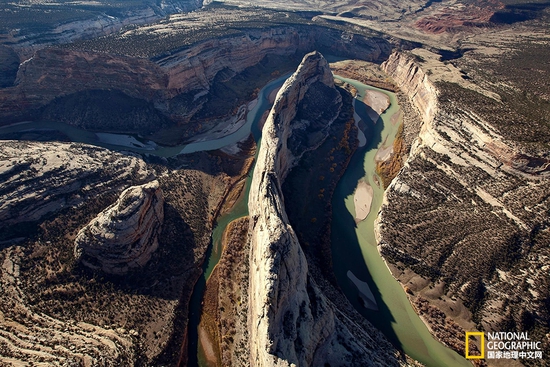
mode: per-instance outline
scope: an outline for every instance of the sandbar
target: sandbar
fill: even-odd
[[[359,181],[359,182],[354,194],[355,218],[356,222],[360,222],[366,218],[370,212],[373,198],[373,188],[369,184],[364,181]]]
[[[379,117],[390,105],[390,101],[389,96],[382,92],[373,90],[367,90],[363,99],[363,102],[371,108],[368,111],[369,118],[375,123],[376,123]]]

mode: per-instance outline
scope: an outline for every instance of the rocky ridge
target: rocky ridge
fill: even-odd
[[[321,292],[308,272],[307,261],[286,214],[281,189],[281,184],[288,172],[303,152],[315,148],[325,137],[326,128],[338,115],[338,106],[342,103],[337,98],[333,100],[335,107],[327,110],[330,115],[323,117],[321,127],[303,119],[295,119],[300,116],[299,105],[305,101],[310,101],[321,92],[328,96],[340,96],[334,88],[334,81],[326,60],[318,53],[312,53],[305,56],[298,70],[283,86],[277,95],[275,103],[264,126],[261,146],[258,156],[249,198],[250,228],[250,275],[249,292],[248,323],[250,347],[250,363],[255,366],[320,365],[327,363],[333,366],[352,364],[369,366],[376,365],[400,365],[389,344],[375,352],[371,349],[373,341],[369,337],[352,335],[336,315],[334,307]],[[301,129],[319,137],[316,141],[301,140],[298,144],[292,142],[293,134],[299,133]]]
[[[118,200],[112,205],[100,213],[90,223],[80,230],[75,239],[75,258],[90,268],[103,271],[110,274],[123,274],[132,268],[144,266],[158,246],[158,237],[164,217],[164,199],[157,180],[143,185],[130,187],[122,192]]]
[[[135,156],[116,153],[100,148],[80,144],[58,143],[36,143],[20,141],[3,141],[0,147],[0,228],[7,229],[21,223],[37,221],[66,207],[77,206],[91,197],[119,190],[131,180],[144,182],[152,175],[143,161]]]
[[[470,106],[457,102],[459,94],[476,93],[450,83],[433,84],[410,56],[394,54],[383,66],[408,96],[423,118],[424,123],[403,168],[387,189],[376,225],[376,229],[380,252],[388,263],[395,277],[405,284],[413,297],[423,297],[467,330],[476,328],[487,331],[514,330],[538,330],[547,322],[548,282],[540,259],[548,259],[548,221],[544,214],[550,207],[547,162],[544,157],[529,156],[517,143],[513,144],[500,134],[493,122],[480,116]],[[490,99],[482,94],[476,94],[479,100]]]

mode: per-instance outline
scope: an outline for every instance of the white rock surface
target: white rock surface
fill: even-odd
[[[164,200],[158,181],[153,181],[143,185],[131,187],[123,191],[118,200],[112,205],[103,211],[86,226],[80,230],[75,240],[75,257],[85,265],[93,269],[98,269],[110,274],[125,274],[129,269],[144,266],[158,247],[158,237],[164,218],[164,212],[163,208]]]
[[[298,158],[288,147],[288,142],[301,124],[294,120],[297,106],[312,85],[319,81],[330,88],[334,88],[332,75],[324,58],[317,52],[305,56],[298,70],[281,88],[265,125],[249,197],[250,228],[249,232],[251,242],[248,322],[250,346],[250,364],[254,366],[321,366],[328,362],[331,366],[358,365],[366,366],[377,365],[400,365],[390,350],[373,352],[372,347],[358,341],[335,315],[334,307],[321,292],[308,273],[308,265],[295,233],[288,221],[281,189],[283,179]]]

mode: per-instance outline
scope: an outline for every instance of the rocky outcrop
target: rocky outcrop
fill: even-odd
[[[410,58],[399,52],[395,52],[381,65],[383,70],[392,77],[401,90],[408,96],[425,122],[432,121],[437,111],[437,90],[422,69]]]
[[[80,230],[75,240],[74,257],[90,268],[112,274],[125,274],[129,269],[144,266],[158,247],[158,238],[164,218],[164,198],[157,180],[143,185],[130,187],[122,192],[118,200],[112,205],[103,211],[86,226]]]
[[[142,160],[135,156],[112,152],[105,149],[81,144],[53,143],[38,143],[19,141],[3,141],[0,145],[0,227],[5,235],[16,225],[40,220],[46,216],[71,206],[78,206],[88,199],[103,194],[120,190],[130,182],[143,182],[149,178],[151,174]]]
[[[517,325],[519,330],[526,325],[523,317],[530,319],[531,326],[537,323],[543,325],[548,319],[544,310],[548,294],[544,272],[539,260],[548,257],[548,219],[544,215],[550,207],[549,201],[548,162],[546,157],[528,157],[518,144],[509,141],[499,133],[496,114],[481,115],[484,106],[494,106],[494,112],[504,108],[501,102],[455,84],[439,82],[436,89],[408,56],[395,54],[383,65],[388,73],[397,81],[418,109],[425,121],[403,168],[387,189],[376,225],[379,249],[397,278],[406,283],[411,295],[424,297],[466,329],[475,327],[471,318],[477,318],[485,330],[504,330]],[[434,285],[442,288],[432,291]]]
[[[341,104],[340,96],[335,89],[333,78],[326,61],[319,53],[312,53],[305,56],[298,70],[282,87],[264,126],[261,145],[256,164],[249,197],[250,235],[251,246],[248,321],[250,348],[250,364],[255,366],[324,365],[338,366],[345,365],[399,365],[390,347],[383,352],[376,352],[349,332],[336,315],[333,306],[321,292],[308,272],[308,264],[294,231],[288,221],[281,189],[282,182],[291,168],[305,151],[313,149],[326,138],[326,129],[338,115]],[[310,112],[307,116],[302,110],[305,105],[322,114]],[[311,106],[316,100],[319,106]]]

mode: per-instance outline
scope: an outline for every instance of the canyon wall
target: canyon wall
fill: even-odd
[[[338,317],[334,307],[321,292],[308,271],[307,261],[285,211],[281,185],[288,172],[304,152],[313,149],[325,139],[327,128],[338,115],[341,104],[341,97],[335,89],[332,75],[326,61],[319,53],[312,53],[305,56],[296,73],[288,79],[277,95],[275,103],[264,126],[261,145],[256,164],[248,202],[250,218],[249,237],[251,242],[248,323],[250,347],[250,364],[255,366],[324,365],[338,366],[349,365],[401,365],[393,348],[382,340],[375,341],[362,333],[351,333]],[[374,342],[385,345],[374,346]]]
[[[180,50],[172,50],[169,54],[151,59],[110,55],[101,53],[50,48],[37,51],[34,56],[20,65],[14,87],[0,89],[0,116],[3,124],[27,120],[46,119],[60,121],[90,129],[117,131],[132,131],[149,132],[173,125],[187,123],[204,108],[202,116],[218,117],[229,114],[236,106],[229,105],[216,116],[212,116],[211,108],[204,107],[216,92],[221,93],[213,87],[214,82],[225,82],[239,76],[248,68],[255,67],[268,55],[290,57],[303,54],[317,48],[330,50],[334,53],[373,60],[386,57],[390,49],[389,43],[382,39],[370,39],[357,35],[351,41],[342,39],[341,32],[320,27],[299,27],[287,26],[262,29],[248,29],[237,35],[203,41]],[[110,116],[101,112],[108,101],[120,101],[107,109],[114,113]],[[124,113],[115,114],[124,105]],[[243,100],[252,97],[236,95]],[[121,115],[133,117],[125,120]]]
[[[433,119],[437,111],[437,91],[435,87],[421,68],[410,58],[399,52],[393,52],[390,56],[381,66],[384,71],[391,76],[399,87],[401,91],[407,95],[422,117],[425,123],[430,123]]]
[[[424,123],[403,168],[387,189],[376,225],[376,229],[380,252],[388,263],[395,277],[406,285],[414,303],[424,298],[466,329],[481,328],[495,331],[511,329],[526,330],[548,318],[544,305],[548,298],[547,283],[540,260],[548,256],[548,221],[544,214],[550,209],[548,171],[548,159],[542,156],[531,156],[518,144],[503,137],[489,115],[482,117],[472,106],[494,103],[497,109],[500,102],[452,83],[432,83],[411,57],[404,54],[393,54],[383,66],[418,109]],[[460,98],[465,95],[476,97],[466,103]],[[454,340],[464,337],[459,331]],[[431,324],[433,330],[442,329]],[[480,322],[477,327],[472,321]]]

